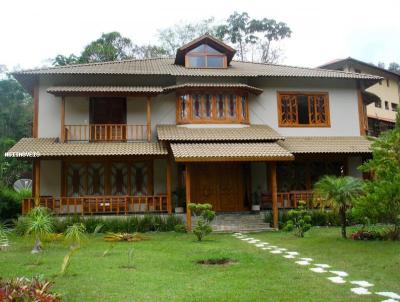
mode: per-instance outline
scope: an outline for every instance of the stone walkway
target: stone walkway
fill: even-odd
[[[331,270],[331,265],[322,263],[314,263],[313,258],[300,257],[300,253],[296,251],[289,251],[285,248],[281,248],[277,246],[271,245],[267,242],[263,242],[260,240],[253,238],[241,233],[234,233],[233,236],[243,241],[254,245],[254,246],[272,254],[280,255],[287,259],[292,259],[300,266],[309,267],[309,270],[317,274],[326,274],[330,276],[325,278],[335,284],[342,284],[349,283],[354,286],[350,290],[353,294],[360,295],[370,295],[374,294],[383,298],[382,302],[400,302],[400,295],[393,292],[385,291],[377,292],[373,291],[374,284],[364,280],[351,280],[351,278],[347,272],[336,270]]]

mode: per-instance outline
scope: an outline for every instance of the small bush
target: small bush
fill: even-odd
[[[20,192],[16,192],[14,189],[5,187],[0,187],[0,220],[3,220],[15,218],[21,213],[21,208],[22,198],[26,198],[31,196],[31,190],[23,190]]]
[[[25,278],[16,278],[9,280],[0,280],[0,301],[27,301],[50,302],[55,302],[61,300],[61,296],[57,294],[49,292],[51,287],[52,287],[53,283],[48,281],[42,281],[37,278],[33,278],[32,280]]]
[[[378,240],[382,239],[382,235],[377,231],[373,231],[365,230],[361,229],[363,230],[356,231],[355,233],[351,234],[351,238],[354,240]]]
[[[187,231],[186,226],[183,224],[177,224],[176,226],[175,224],[174,230],[175,232],[180,233],[186,233]]]
[[[190,209],[195,216],[198,217],[196,225],[193,230],[193,232],[197,238],[198,241],[202,241],[203,238],[207,235],[212,232],[212,228],[210,224],[215,217],[215,212],[210,209],[212,209],[212,205],[207,203],[203,204],[198,204],[190,203],[189,206]]]
[[[296,236],[300,237],[304,237],[304,233],[308,231],[311,227],[311,217],[305,208],[305,204],[299,202],[299,206],[298,209],[288,211],[288,215],[289,219],[286,223],[285,227],[284,228],[285,231],[294,231]]]

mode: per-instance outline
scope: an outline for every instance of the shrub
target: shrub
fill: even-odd
[[[186,226],[183,224],[177,224],[176,226],[175,224],[174,230],[175,232],[180,233],[186,233],[187,231]]]
[[[299,201],[299,205],[298,209],[294,210],[290,210],[288,213],[289,220],[287,221],[285,226],[284,229],[286,231],[294,231],[295,235],[299,237],[304,237],[304,233],[308,231],[311,227],[311,217],[306,210],[303,203]]]
[[[212,209],[212,205],[207,203],[203,204],[198,204],[190,203],[189,206],[190,209],[195,216],[198,217],[196,224],[196,225],[193,230],[193,232],[197,238],[198,241],[202,241],[203,238],[207,235],[212,232],[212,228],[210,225],[211,221],[215,218],[215,212],[210,209]]]
[[[71,250],[72,249],[76,248],[74,247],[79,247],[82,242],[86,239],[86,229],[84,224],[82,223],[74,223],[73,225],[69,226],[65,232],[65,240],[70,243]]]
[[[61,296],[57,294],[49,292],[51,287],[52,287],[53,283],[48,281],[42,281],[37,278],[33,278],[32,280],[25,278],[16,278],[6,281],[0,279],[0,301],[27,301],[50,302],[55,302],[61,300]]]
[[[4,187],[0,187],[0,220],[3,220],[15,218],[21,213],[21,203],[23,198],[31,197],[31,190],[22,190],[21,192],[17,192],[10,188]]]
[[[47,208],[40,207],[36,207],[29,212],[26,218],[27,227],[26,232],[27,235],[32,235],[35,239],[35,244],[32,250],[32,253],[39,253],[42,248],[42,244],[41,240],[51,233],[53,232],[54,226],[54,222],[53,218],[51,214]]]
[[[351,238],[354,240],[377,240],[382,239],[382,238],[381,234],[377,231],[370,230],[372,231],[361,229],[351,234]]]

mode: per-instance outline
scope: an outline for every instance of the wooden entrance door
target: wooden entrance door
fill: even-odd
[[[212,204],[215,211],[222,212],[232,212],[245,210],[244,202],[245,202],[244,176],[243,171],[243,166],[240,164],[230,164],[221,163],[217,164],[193,164],[191,171],[191,202],[196,203],[208,203]]]

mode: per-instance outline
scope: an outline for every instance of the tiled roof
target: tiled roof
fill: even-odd
[[[348,154],[355,153],[353,154],[362,153],[371,153],[370,147],[371,141],[366,138],[362,136],[351,137],[337,136],[330,137],[285,137],[285,141],[279,141],[279,145],[286,149],[294,154],[319,153],[344,153]]]
[[[265,142],[263,143],[175,143],[171,144],[171,149],[176,161],[222,161],[254,161],[277,160],[293,160],[294,158],[292,154],[280,146],[276,143]]]
[[[88,143],[60,143],[54,138],[23,138],[8,151],[7,156],[14,157],[24,157],[28,158],[33,157],[46,157],[69,156],[109,156],[146,155],[167,155],[168,153],[167,149],[160,143],[150,142],[125,142]]]
[[[100,93],[106,93],[104,92],[111,93],[159,93],[163,92],[163,88],[155,86],[55,86],[47,88],[47,93],[57,94],[89,93],[97,92]]]
[[[271,141],[283,139],[281,135],[267,125],[255,125],[236,127],[219,127],[214,125],[210,127],[205,126],[192,128],[193,127],[170,125],[160,125],[156,127],[159,140],[166,141],[265,141],[267,140]]]
[[[165,92],[172,91],[177,89],[192,88],[239,88],[251,92],[255,94],[259,94],[263,92],[263,90],[259,88],[240,83],[183,83],[185,84],[181,84],[165,87],[164,86],[164,90]]]
[[[213,69],[195,68],[186,68],[183,66],[174,64],[174,59],[170,58],[159,58],[157,59],[130,60],[96,63],[71,65],[28,70],[12,73],[16,78],[20,78],[25,75],[67,74],[115,74],[138,75],[160,75],[183,76],[192,76],[245,77],[257,77],[261,76],[270,77],[295,77],[318,78],[366,79],[373,80],[379,80],[383,78],[374,75],[362,74],[332,70],[313,68],[295,67],[291,66],[245,62],[239,61],[232,61],[229,68],[217,68]]]

